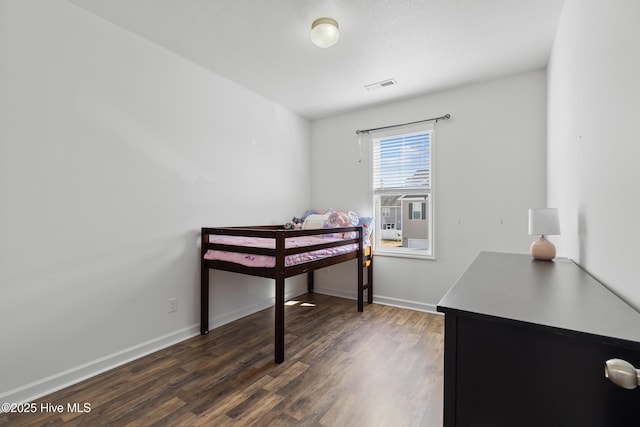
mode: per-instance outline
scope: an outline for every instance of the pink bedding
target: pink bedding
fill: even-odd
[[[231,262],[240,264],[250,267],[262,267],[271,268],[275,266],[275,257],[270,256],[213,250],[208,250],[203,258],[210,260],[218,260]],[[289,266],[303,263],[319,259],[350,252],[357,250],[357,244],[349,244],[345,245],[285,256],[285,266]],[[216,243],[275,249],[275,239],[268,238],[264,238],[232,236],[210,236],[210,243]],[[285,248],[293,248],[331,242],[343,240],[338,238],[313,236],[302,236],[289,238],[285,240]]]

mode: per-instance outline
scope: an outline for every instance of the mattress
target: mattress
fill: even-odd
[[[271,268],[275,267],[276,261],[274,256],[251,254],[236,252],[232,252],[210,249],[204,254],[204,259],[211,260],[217,260],[235,263],[250,267],[256,267]],[[285,257],[285,266],[290,266],[330,257],[346,253],[352,252],[358,249],[358,244],[349,244],[339,246],[289,255]],[[276,240],[272,238],[264,238],[237,236],[210,236],[210,243],[228,244],[232,245],[275,249],[275,244]],[[285,248],[294,248],[344,240],[340,238],[313,236],[299,236],[285,239]]]

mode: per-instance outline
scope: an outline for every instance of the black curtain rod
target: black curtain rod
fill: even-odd
[[[422,120],[406,123],[387,126],[375,128],[360,130],[355,130],[356,134],[369,133],[367,132],[386,129],[403,126],[426,122],[432,121],[445,120],[449,120],[451,116],[450,114],[446,114],[440,117],[439,117]]]

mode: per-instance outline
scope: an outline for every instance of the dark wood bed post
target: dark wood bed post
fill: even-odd
[[[284,360],[284,345],[285,323],[285,267],[284,263],[285,241],[285,231],[278,231],[276,234],[276,246],[275,299],[275,344],[274,359],[276,363],[282,363]]]
[[[364,302],[363,298],[364,288],[363,274],[364,262],[363,232],[363,228],[361,227],[358,232],[359,238],[359,246],[357,262],[358,272],[358,295],[357,306],[358,312],[364,312]],[[371,291],[368,292],[371,294]]]
[[[204,258],[206,251],[206,243],[208,243],[208,235],[203,228],[201,231],[201,254],[200,258],[201,268],[201,294],[200,298],[201,306],[201,335],[208,335],[209,296],[209,269]]]
[[[367,299],[368,304],[372,304],[373,302],[373,257],[371,252],[369,256],[369,264],[367,270],[367,279],[368,277],[367,284],[368,284]],[[368,250],[372,251],[372,247]]]
[[[308,293],[313,293],[314,291],[314,272],[315,271],[311,270],[307,272],[307,289]]]

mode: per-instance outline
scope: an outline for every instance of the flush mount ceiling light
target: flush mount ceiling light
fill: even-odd
[[[319,18],[314,21],[311,26],[310,37],[311,41],[317,46],[321,48],[328,48],[334,45],[338,41],[340,34],[336,20],[326,17]]]

